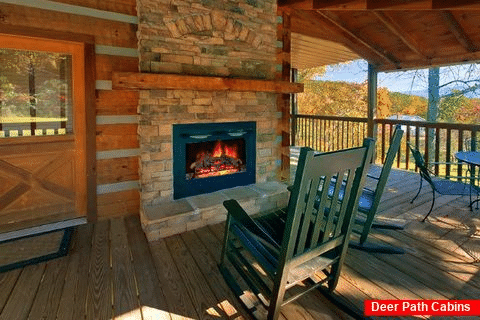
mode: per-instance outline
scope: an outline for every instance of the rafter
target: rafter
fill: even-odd
[[[432,7],[432,0],[398,0],[394,1],[388,0],[366,0],[366,9],[372,9],[376,10],[380,9],[397,10],[430,10]]]
[[[424,57],[425,55],[417,42],[406,32],[402,28],[399,24],[395,21],[385,12],[377,11],[373,11],[376,17],[393,33],[406,45],[414,52],[418,54],[419,56]]]
[[[385,52],[385,50],[377,48],[374,45],[370,44],[365,40],[356,32],[349,29],[337,16],[330,12],[326,11],[317,11],[319,15],[333,24],[344,33],[354,41],[360,44],[365,47],[370,51],[374,53],[379,57],[391,64],[396,65],[398,64],[398,60],[390,54]]]
[[[456,38],[463,47],[470,52],[476,52],[477,50],[476,46],[473,43],[463,28],[455,18],[451,12],[447,11],[442,11],[442,15],[447,24],[447,25]]]
[[[465,10],[480,10],[480,3],[476,0],[398,0],[394,1],[388,0],[278,0],[278,7],[280,8],[285,7],[308,10],[363,10],[367,9],[378,10],[384,9],[389,10],[430,10],[434,9]]]
[[[471,9],[476,10],[480,9],[480,5],[478,1],[472,0],[432,0],[432,9],[446,9],[453,10],[457,9],[466,10],[464,9],[473,10]]]
[[[279,10],[280,9],[286,8],[299,9],[309,10],[313,9],[313,0],[278,0],[277,2]]]
[[[437,66],[445,66],[462,63],[469,62],[476,62],[480,61],[480,51],[468,53],[461,55],[456,55],[444,56],[433,58],[428,58],[408,61],[399,63],[396,69],[400,69],[405,70],[423,68]],[[376,69],[380,72],[383,71],[385,72],[390,71],[394,71],[395,69],[390,68],[387,66],[381,66]]]

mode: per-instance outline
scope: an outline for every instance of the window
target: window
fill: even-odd
[[[0,138],[9,138],[31,136],[58,135],[73,134],[73,94],[72,57],[74,53],[70,52],[68,45],[63,45],[60,41],[53,47],[49,40],[29,39],[20,37],[0,36],[8,40],[0,43]],[[44,45],[38,46],[39,43]]]

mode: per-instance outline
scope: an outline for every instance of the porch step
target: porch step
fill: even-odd
[[[150,206],[144,206],[140,212],[140,216],[143,229],[149,241],[154,241],[163,238],[209,225],[218,223],[226,220],[227,211],[223,206],[223,201],[230,199],[234,199],[238,201],[248,214],[252,214],[280,208],[287,206],[288,198],[289,194],[287,190],[287,185],[280,182],[264,182],[250,185],[221,190],[216,192],[189,197],[177,200],[169,201]]]

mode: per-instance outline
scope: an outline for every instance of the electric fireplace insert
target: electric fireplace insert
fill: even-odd
[[[255,183],[256,151],[256,122],[230,122],[229,123],[179,124],[173,126],[173,165],[174,199],[178,199],[189,196],[211,192],[223,189]]]

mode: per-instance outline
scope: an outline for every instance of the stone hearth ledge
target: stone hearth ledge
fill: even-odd
[[[189,197],[177,200],[168,201],[149,206],[144,206],[140,214],[143,229],[149,241],[153,241],[213,224],[225,221],[227,212],[223,205],[223,201],[230,199],[236,199],[248,214],[255,214],[260,212],[278,209],[287,206],[289,195],[286,184],[279,182],[271,181],[221,190],[216,192]]]

